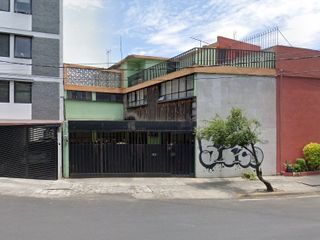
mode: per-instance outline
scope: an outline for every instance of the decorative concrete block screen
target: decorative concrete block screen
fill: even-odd
[[[67,66],[65,75],[66,81],[67,84],[70,85],[85,86],[100,87],[117,88],[121,87],[121,73],[117,71],[113,70],[109,70],[96,68],[77,67],[73,66]]]

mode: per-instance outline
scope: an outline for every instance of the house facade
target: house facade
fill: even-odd
[[[169,59],[131,55],[108,69],[96,69],[91,71],[118,72],[120,81],[114,81],[115,85],[107,85],[108,79],[98,82],[100,74],[89,74],[90,68],[83,66],[65,66],[65,112],[67,128],[64,134],[64,177],[109,176],[180,176],[203,177],[221,177],[238,176],[252,164],[252,156],[242,149],[227,149],[220,155],[214,156],[211,144],[196,138],[194,132],[195,127],[203,125],[204,121],[213,117],[215,113],[225,116],[232,107],[242,107],[249,116],[259,119],[262,123],[262,136],[265,140],[259,151],[264,170],[268,174],[276,174],[276,97],[275,64],[274,53],[269,51],[261,51],[259,47],[238,42],[236,50],[226,44],[225,38],[221,38],[219,44],[193,49]],[[106,94],[119,94],[118,114],[114,113],[111,106],[106,104],[97,106],[97,94],[102,92]],[[226,160],[229,166],[222,166],[222,158]]]
[[[0,5],[0,125],[1,138],[0,145],[1,158],[0,163],[0,175],[17,177],[55,179],[61,176],[62,157],[61,152],[61,132],[60,125],[63,121],[63,86],[62,63],[62,0],[1,0]]]

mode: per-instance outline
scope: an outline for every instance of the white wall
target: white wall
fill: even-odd
[[[196,83],[197,99],[197,126],[204,126],[206,120],[212,119],[217,114],[224,118],[229,114],[232,107],[238,107],[244,110],[246,115],[250,118],[254,118],[260,121],[261,125],[261,138],[264,142],[257,145],[263,150],[264,158],[262,168],[264,174],[271,175],[276,174],[276,85],[275,78],[271,77],[228,75],[204,74],[197,74],[195,79]],[[224,177],[241,176],[243,172],[253,168],[244,169],[238,166],[221,168],[218,164],[212,169],[204,167],[200,162],[200,154],[198,142],[196,145],[196,177]],[[237,158],[244,164],[249,163],[251,157],[243,150],[235,154],[229,149],[223,151],[223,157],[224,161],[230,164]],[[212,163],[215,156],[218,152],[213,148],[209,146],[213,143],[203,142],[203,151],[201,157],[208,163]],[[211,162],[209,160],[210,156],[208,151],[212,151],[212,155]]]
[[[31,120],[32,118],[32,104],[28,104],[8,103],[0,103],[0,119],[5,120]]]
[[[32,15],[23,14],[11,12],[0,11],[0,28],[1,32],[6,32],[6,29],[13,29],[27,31],[31,31],[32,29]]]

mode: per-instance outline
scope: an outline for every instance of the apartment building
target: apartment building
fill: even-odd
[[[60,126],[63,120],[63,107],[62,50],[62,0],[0,0],[0,136],[0,176],[55,179],[61,174],[61,130]]]

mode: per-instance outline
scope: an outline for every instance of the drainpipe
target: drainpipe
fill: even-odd
[[[282,148],[281,141],[281,133],[282,135],[281,128],[281,104],[282,100],[281,97],[282,85],[283,73],[283,69],[280,69],[280,74],[277,75],[276,94],[276,112],[277,116],[276,120],[277,132],[276,130],[277,142],[277,155],[276,153],[277,159],[277,166],[276,168],[277,174],[280,174],[283,165],[281,153]]]

